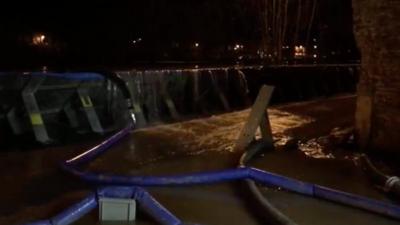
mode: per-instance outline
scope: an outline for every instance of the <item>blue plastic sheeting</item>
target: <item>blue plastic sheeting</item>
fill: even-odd
[[[111,137],[99,145],[70,160],[66,161],[62,166],[65,170],[81,179],[89,182],[98,184],[117,185],[154,186],[167,186],[205,184],[230,181],[242,179],[252,179],[264,184],[282,187],[287,190],[318,198],[326,199],[343,204],[360,208],[373,212],[398,219],[400,219],[400,206],[380,201],[374,200],[361,196],[347,193],[300,181],[257,169],[245,167],[234,169],[210,172],[205,172],[168,176],[120,176],[100,174],[80,171],[76,166],[94,159],[109,148],[111,146],[119,141],[129,133],[129,128],[126,128]]]
[[[183,223],[159,203],[147,192],[143,189],[139,187],[107,187],[98,190],[96,194],[91,194],[87,197],[81,201],[64,211],[52,218],[48,220],[39,221],[31,223],[25,225],[67,225],[72,223],[78,220],[98,206],[98,197],[123,198],[131,198],[135,199],[138,203],[139,207],[145,212],[155,219],[158,223],[165,225],[178,225]]]

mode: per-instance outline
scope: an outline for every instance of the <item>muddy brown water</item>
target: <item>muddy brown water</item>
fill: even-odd
[[[168,175],[191,172],[208,171],[235,167],[242,152],[235,152],[233,146],[239,132],[248,114],[248,110],[174,124],[164,125],[136,131],[84,168],[88,171],[128,175]],[[0,202],[15,201],[12,205],[16,210],[9,209],[7,213],[5,204],[1,207],[0,224],[15,224],[49,217],[85,195],[90,188],[72,178],[55,170],[48,170],[56,166],[56,161],[66,159],[78,152],[82,146],[70,146],[59,150],[61,157],[54,149],[30,154],[37,155],[50,155],[51,161],[45,160],[25,168],[25,172],[41,164],[43,170],[33,171],[30,176],[24,175],[24,183],[15,175],[15,184],[22,184],[13,190],[12,185],[4,189],[9,196]],[[317,143],[305,151],[301,149],[283,150],[279,145],[275,151],[266,152],[251,162],[251,166],[303,180],[385,201],[391,201],[373,187],[365,175],[358,166],[353,152],[319,150]],[[187,224],[208,224],[213,225],[238,224],[268,224],[268,221],[260,220],[251,203],[244,198],[246,190],[237,182],[220,184],[180,187],[146,188],[160,203]],[[271,123],[275,139],[284,140],[288,137],[295,136],[301,140],[306,140],[325,135],[336,127],[345,127],[353,123],[354,96],[343,96],[338,98],[274,107],[270,110]],[[326,201],[307,197],[270,187],[260,187],[264,195],[277,207],[299,224],[317,224],[321,225],[342,224],[389,224],[400,224],[399,222],[376,214]],[[96,210],[73,224],[99,224]],[[136,225],[155,224],[153,220],[139,210]],[[10,158],[5,157],[0,159],[16,162],[26,154],[20,153]],[[8,183],[14,179],[8,175]],[[14,174],[23,173],[15,169]],[[122,223],[110,223],[114,225]]]

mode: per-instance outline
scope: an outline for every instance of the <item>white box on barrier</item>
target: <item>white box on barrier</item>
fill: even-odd
[[[136,203],[134,199],[130,199],[108,198],[100,198],[99,201],[99,217],[100,221],[125,221],[130,222],[135,220],[136,216]]]

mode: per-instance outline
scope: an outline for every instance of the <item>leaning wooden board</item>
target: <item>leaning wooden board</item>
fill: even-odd
[[[237,141],[235,145],[235,150],[242,150],[246,148],[248,144],[250,144],[254,137],[257,129],[260,125],[261,131],[263,137],[266,141],[273,142],[272,138],[272,134],[269,122],[268,115],[266,110],[271,98],[274,87],[265,85],[263,85],[260,90],[258,95],[252,108],[246,123],[240,133],[238,137]]]

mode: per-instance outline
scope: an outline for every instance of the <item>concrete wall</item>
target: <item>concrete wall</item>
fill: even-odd
[[[396,0],[353,0],[354,26],[355,34],[357,42],[361,51],[362,59],[362,70],[358,87],[358,97],[356,117],[356,127],[361,147],[368,149],[381,150],[400,153],[400,1]]]

